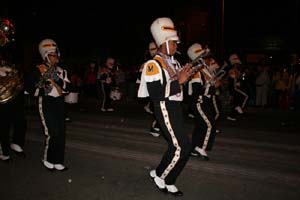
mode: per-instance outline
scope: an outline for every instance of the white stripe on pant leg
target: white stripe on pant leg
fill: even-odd
[[[106,95],[104,87],[104,83],[102,81],[101,83],[101,89],[103,96],[102,102],[101,109],[106,109],[104,107],[106,100],[107,96],[106,98]]]
[[[175,135],[171,125],[167,109],[166,108],[165,101],[161,101],[163,102],[160,102],[160,108],[161,108],[164,119],[164,122],[167,128],[169,133],[170,133],[172,142],[173,144],[176,148],[175,153],[171,161],[171,162],[163,172],[160,178],[165,179],[166,177],[175,166],[177,162],[178,162],[180,158],[181,148],[178,143],[178,141]]]
[[[197,109],[199,113],[204,120],[207,126],[207,128],[205,138],[203,144],[201,148],[204,150],[205,150],[208,144],[208,142],[211,132],[212,126],[209,120],[206,115],[203,111],[202,106],[201,108],[201,103],[198,103],[197,104]],[[202,97],[202,96],[199,97],[200,101],[201,102],[203,102]]]
[[[216,97],[215,95],[211,96],[213,97],[213,103],[216,114],[214,118],[215,118],[216,121],[219,117],[220,113],[217,102]]]
[[[43,100],[41,96],[40,96],[38,100],[38,108],[41,119],[42,124],[44,129],[44,133],[46,138],[45,139],[45,145],[44,150],[43,161],[47,161],[47,153],[49,145],[50,136],[48,130],[47,124],[46,124],[44,115],[43,110],[42,102]]]
[[[248,99],[248,95],[244,92],[243,91],[236,88],[236,91],[244,96],[244,100],[241,107],[244,108]]]

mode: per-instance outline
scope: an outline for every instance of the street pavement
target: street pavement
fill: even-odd
[[[0,162],[0,200],[137,200],[174,199],[173,195],[160,193],[149,178],[149,171],[157,165],[166,149],[166,144],[162,137],[155,138],[148,133],[153,116],[144,112],[142,104],[134,99],[115,102],[116,112],[100,112],[100,106],[93,100],[85,100],[78,105],[74,105],[68,110],[72,121],[67,123],[67,135],[65,163],[70,169],[63,172],[50,172],[44,168],[41,161],[43,153],[43,134],[36,109],[28,109],[26,113],[28,124],[28,131],[26,136],[25,157],[19,157],[12,153],[12,161],[8,163]],[[222,131],[217,136],[214,148],[209,154],[210,161],[204,161],[199,158],[191,157],[182,173],[178,178],[176,184],[178,188],[184,192],[184,196],[178,198],[189,200],[300,200],[300,133],[299,112],[287,110],[258,109],[249,107],[243,116],[239,116],[236,122],[227,121],[223,116],[218,123],[218,128]],[[194,120],[185,116],[187,134],[191,135]]]

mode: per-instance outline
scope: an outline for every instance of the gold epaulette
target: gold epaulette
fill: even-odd
[[[155,56],[154,59],[154,60],[158,61],[161,66],[165,69],[167,69],[168,68],[164,60],[159,56]]]

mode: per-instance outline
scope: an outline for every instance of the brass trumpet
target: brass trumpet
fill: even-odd
[[[214,84],[216,83],[214,82],[220,81],[226,74],[227,73],[225,69],[228,65],[223,65],[216,73],[212,73],[209,71],[209,67],[205,62],[203,58],[209,55],[207,54],[203,55],[205,56],[202,55],[196,58],[196,59],[189,63],[193,68],[194,72],[201,71],[203,74],[205,78],[209,83]]]
[[[205,74],[203,75],[207,78],[204,79],[211,80],[213,79],[213,77],[209,71],[208,69],[209,67],[205,62],[203,58],[204,57],[207,55],[202,55],[198,57],[191,62],[189,63],[193,69],[194,72],[200,71]]]
[[[228,64],[224,64],[216,73],[216,75],[215,75],[218,80],[221,80],[227,73],[225,69],[228,67]]]
[[[203,69],[201,68],[207,67],[207,65],[203,59],[203,58],[199,56],[200,57],[198,57],[194,60],[189,63],[189,64],[193,69],[194,72],[198,72],[196,71]]]

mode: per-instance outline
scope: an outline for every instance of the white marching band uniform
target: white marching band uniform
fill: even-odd
[[[57,66],[53,65],[48,57],[55,55],[59,59],[60,54],[56,42],[51,39],[43,39],[39,45],[39,50],[44,62],[42,65],[37,65],[33,74],[32,73],[31,87],[34,91],[34,96],[38,96],[38,108],[45,135],[44,155],[42,160],[45,167],[49,170],[54,170],[54,169],[62,171],[68,169],[68,168],[64,166],[65,144],[66,135],[65,126],[65,101],[64,96],[68,93],[71,86],[70,80],[68,78],[67,71]]]
[[[217,67],[217,64],[211,56],[207,56],[209,52],[203,48],[199,43],[195,43],[189,47],[187,53],[190,59],[194,61],[197,59],[202,59],[209,63],[204,65],[201,69],[197,71],[189,82],[189,95],[191,95],[191,108],[195,117],[195,125],[192,136],[192,147],[191,156],[198,156],[205,160],[209,160],[209,158],[206,151],[211,151],[215,138],[215,129],[216,111],[218,111],[218,107],[215,103],[215,74],[213,69]],[[205,59],[209,59],[208,61]]]
[[[248,100],[249,96],[247,95],[245,91],[243,91],[241,87],[242,75],[240,70],[239,67],[242,63],[240,59],[237,54],[231,54],[229,58],[229,62],[230,62],[232,68],[230,69],[228,79],[229,87],[229,91],[231,95],[233,98],[232,103],[232,107],[231,111],[229,115],[231,119],[235,119],[235,117],[237,113],[242,114],[244,113],[244,109]]]
[[[169,55],[166,55],[161,52],[159,52],[151,59],[145,63],[141,77],[141,81],[138,92],[138,98],[150,97],[154,105],[154,112],[156,119],[160,126],[168,145],[168,149],[165,153],[156,169],[151,171],[150,174],[159,190],[171,193],[176,196],[181,196],[184,194],[176,188],[175,183],[178,176],[183,169],[189,158],[190,150],[190,145],[189,140],[183,125],[184,123],[181,104],[183,97],[183,90],[176,77],[179,69],[181,68],[180,64]],[[168,49],[168,40],[179,41],[173,22],[168,18],[158,18],[151,24],[151,32],[158,47],[165,43],[166,43]]]

